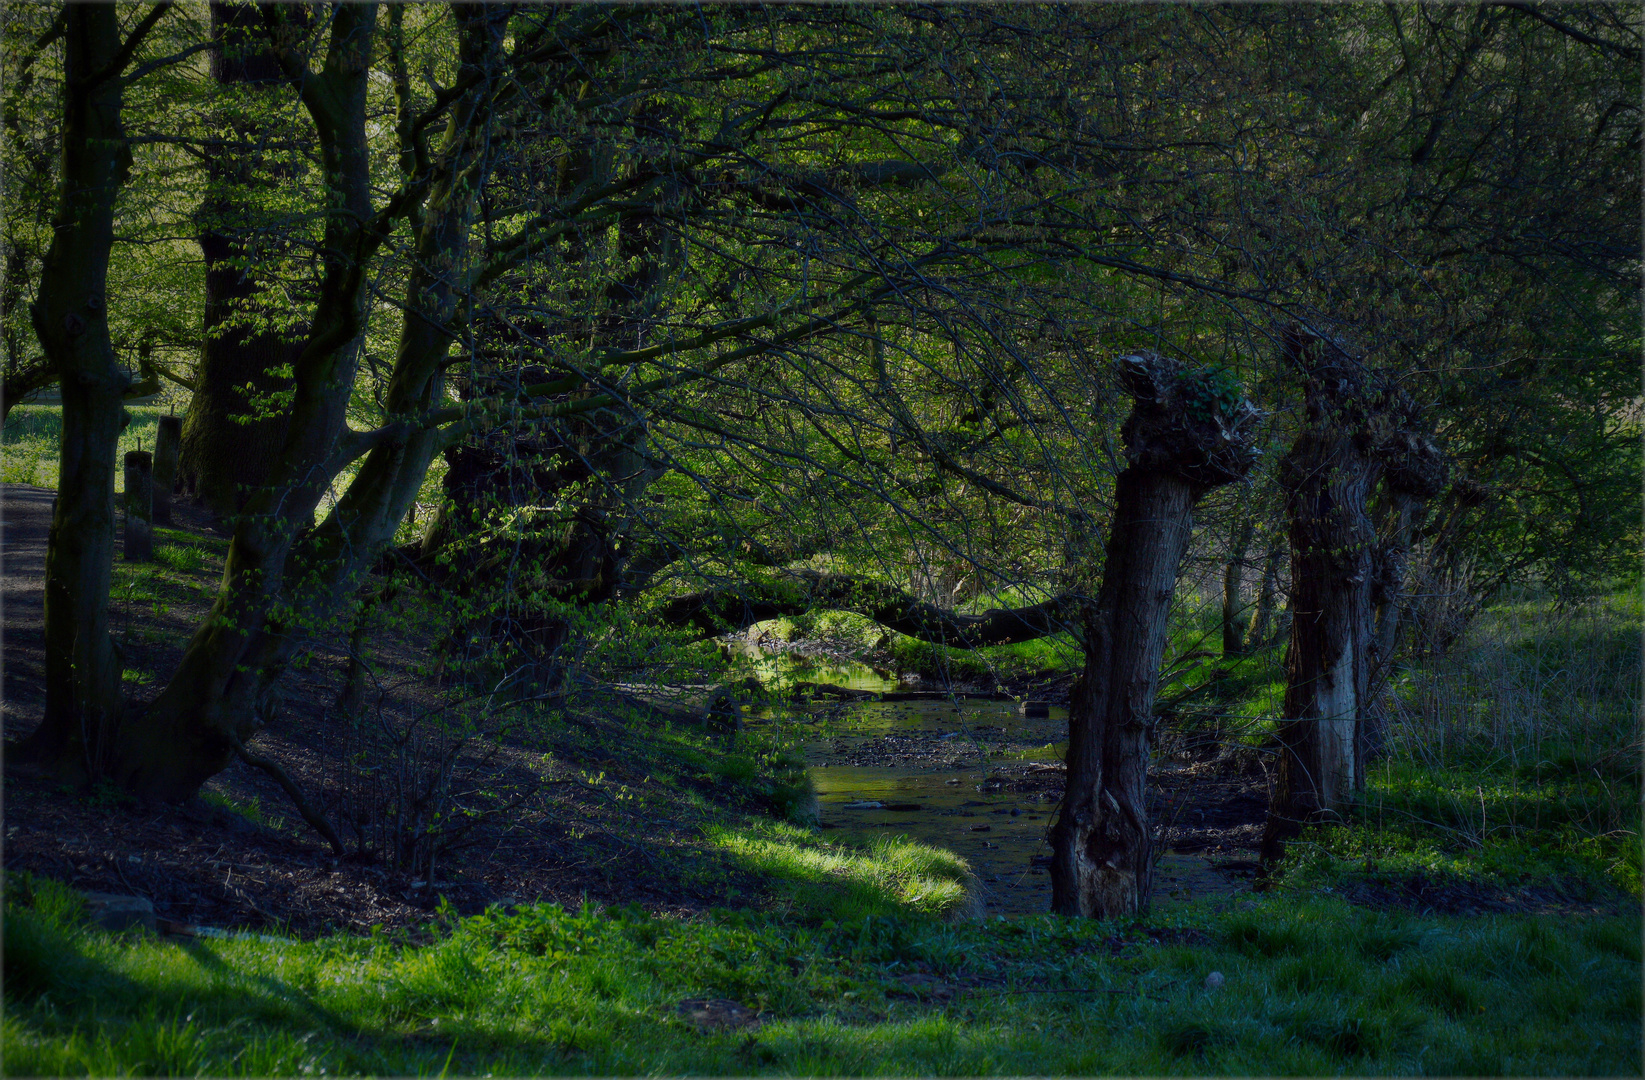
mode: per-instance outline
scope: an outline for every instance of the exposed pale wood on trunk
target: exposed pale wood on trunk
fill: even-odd
[[[1274,859],[1304,822],[1339,810],[1361,785],[1360,723],[1369,675],[1374,534],[1366,513],[1367,499],[1381,472],[1369,449],[1366,426],[1374,392],[1362,364],[1338,346],[1296,329],[1286,334],[1287,360],[1305,373],[1306,426],[1280,465],[1280,481],[1286,493],[1291,565],[1291,620],[1283,720],[1278,730],[1279,766],[1262,847],[1265,859]]]
[[[1445,483],[1445,457],[1420,429],[1417,407],[1406,394],[1378,379],[1341,347],[1295,328],[1286,334],[1287,359],[1305,374],[1306,426],[1279,468],[1290,520],[1292,612],[1283,723],[1277,731],[1280,761],[1263,843],[1263,859],[1273,861],[1304,822],[1338,813],[1363,785],[1373,676],[1387,658],[1380,648],[1373,612],[1376,598],[1390,589],[1388,577],[1399,573],[1385,545],[1380,545],[1366,509],[1373,490],[1384,481],[1397,504],[1419,493],[1435,494]]]
[[[1175,362],[1151,353],[1120,359],[1120,379],[1136,402],[1124,429],[1128,465],[1117,478],[1115,507],[1098,596],[1081,607],[1086,649],[1083,673],[1070,693],[1068,784],[1051,831],[1053,911],[1070,916],[1113,918],[1146,912],[1151,884],[1152,854],[1145,791],[1149,740],[1168,614],[1179,568],[1190,537],[1193,506],[1206,491],[1244,476],[1255,459],[1245,427],[1256,411],[1243,399],[1224,413],[1205,406],[1207,388]]]

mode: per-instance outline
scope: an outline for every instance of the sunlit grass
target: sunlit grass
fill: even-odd
[[[877,837],[862,846],[821,838],[814,832],[779,823],[759,823],[743,828],[715,827],[707,831],[711,839],[761,874],[773,878],[790,911],[797,909],[839,921],[910,910],[935,916],[971,915],[975,903],[966,888],[972,876],[967,862],[953,853],[899,837]]]
[[[1636,917],[1564,921],[1548,918],[1449,919],[1357,910],[1335,901],[1270,898],[1229,914],[1194,908],[1148,924],[1182,943],[1152,946],[1141,927],[1046,917],[954,923],[907,911],[838,921],[729,911],[689,920],[654,918],[635,911],[531,907],[439,922],[414,939],[383,936],[275,944],[257,940],[177,942],[93,932],[76,924],[59,888],[41,884],[22,897],[15,881],[6,913],[5,1071],[10,1075],[579,1074],[868,1075],[1087,1074],[1626,1074],[1639,1068],[1639,925]],[[760,1027],[699,1031],[675,1010],[682,999],[729,998],[759,1012]],[[1205,985],[1214,970],[1227,980],[1219,989]]]
[[[19,404],[12,409],[0,433],[0,482],[25,484],[51,489],[57,489],[60,464],[61,406],[56,404]],[[154,405],[143,406],[127,405],[131,420],[119,437],[115,459],[115,491],[124,492],[123,460],[126,452],[137,450],[153,451],[159,417],[171,410],[168,406]]]

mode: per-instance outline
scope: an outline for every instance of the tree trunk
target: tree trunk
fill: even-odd
[[[1137,402],[1124,429],[1129,465],[1117,478],[1115,510],[1097,600],[1084,607],[1085,665],[1071,695],[1066,790],[1051,831],[1053,910],[1064,915],[1109,919],[1146,912],[1153,863],[1145,786],[1153,707],[1166,635],[1166,621],[1180,563],[1190,538],[1192,507],[1205,491],[1243,476],[1255,459],[1243,427],[1255,411],[1241,397],[1212,411],[1206,403],[1217,389],[1203,373],[1184,373],[1176,362],[1148,353],[1120,359],[1120,378]]]
[[[121,657],[109,634],[107,606],[115,544],[114,478],[117,440],[128,419],[122,399],[130,380],[116,360],[107,323],[107,274],[113,238],[114,202],[129,172],[130,156],[122,125],[122,84],[116,65],[122,45],[114,6],[74,3],[65,9],[63,156],[52,242],[43,263],[37,301],[32,310],[35,332],[62,385],[62,424],[59,486],[48,543],[45,588],[46,699],[44,721],[21,750],[26,755],[38,755],[65,778],[81,780],[102,776],[121,711]],[[146,33],[147,21],[133,33]]]
[[[159,417],[156,435],[153,466],[153,524],[168,526],[172,524],[171,501],[176,487],[181,430],[181,418],[171,415]]]
[[[57,199],[53,168],[60,156],[55,147],[32,142],[24,129],[26,93],[39,77],[38,62],[48,54],[52,40],[45,28],[57,14],[43,4],[33,11],[14,7],[7,13],[6,46],[11,53],[7,66],[8,86],[0,116],[8,141],[4,188],[8,210],[3,221],[5,261],[0,288],[0,424],[5,422],[11,410],[31,393],[57,383],[60,374],[52,358],[35,351],[37,337],[20,314],[39,253],[25,232],[49,236],[48,224]],[[28,220],[11,208],[33,208]],[[32,37],[32,46],[23,45]]]
[[[124,465],[125,496],[124,557],[127,562],[149,562],[153,560],[153,499],[152,454],[144,451],[132,451],[125,454]]]
[[[1386,711],[1381,694],[1391,674],[1401,629],[1402,608],[1408,601],[1406,579],[1413,533],[1419,525],[1425,502],[1443,490],[1449,478],[1449,459],[1430,437],[1416,401],[1395,389],[1385,393],[1378,424],[1381,436],[1372,450],[1383,469],[1382,517],[1375,554],[1372,599],[1374,607],[1374,631],[1363,742],[1368,760],[1380,756],[1385,740]]]
[[[422,544],[422,559],[432,573],[437,551],[446,565],[446,584],[468,597],[490,596],[476,627],[486,662],[502,662],[512,679],[535,691],[555,687],[567,672],[572,623],[537,599],[546,594],[588,609],[608,602],[617,594],[630,552],[634,510],[648,485],[663,472],[648,450],[644,419],[608,409],[565,421],[539,434],[480,437],[448,450],[444,487],[452,508],[431,524]],[[618,347],[632,347],[650,335],[664,290],[684,256],[684,248],[663,214],[628,217],[615,228],[616,247],[631,271],[608,286],[593,340]],[[574,154],[559,182],[562,192],[608,181],[625,163],[606,145]],[[557,510],[535,511],[530,536],[513,541],[508,551],[478,536],[480,523],[497,507],[556,506]],[[527,381],[519,368],[471,375],[467,393],[505,391]],[[668,130],[665,108],[652,104],[628,118],[638,139],[643,130]],[[627,167],[643,170],[664,167],[641,156]],[[672,190],[665,198],[673,201],[686,193]]]
[[[1335,344],[1293,330],[1286,335],[1287,358],[1306,373],[1307,425],[1280,466],[1280,481],[1286,493],[1291,557],[1291,621],[1283,720],[1278,731],[1280,760],[1263,842],[1263,859],[1273,861],[1304,822],[1339,811],[1363,784],[1362,726],[1372,654],[1372,604],[1375,535],[1366,512],[1367,500],[1380,475],[1380,465],[1368,451],[1367,424],[1373,393],[1362,365]]]
[[[1246,554],[1255,531],[1254,519],[1248,518],[1234,530],[1228,561],[1224,572],[1221,626],[1222,630],[1222,653],[1225,658],[1242,657],[1246,651],[1246,644],[1239,621],[1241,593]]]
[[[365,126],[366,87],[378,8],[372,5],[341,5],[333,12],[324,70],[316,77],[296,46],[279,54],[288,78],[299,83],[319,133],[327,186],[337,197],[327,213],[324,272],[310,336],[297,362],[292,420],[271,481],[251,497],[237,519],[219,599],[159,699],[122,731],[121,781],[134,791],[169,800],[187,799],[257,731],[271,702],[275,683],[313,626],[324,623],[354,590],[415,499],[432,458],[443,446],[441,434],[417,422],[442,396],[441,372],[453,338],[445,329],[461,300],[477,181],[470,171],[490,135],[487,122],[508,8],[484,6],[458,7],[460,78],[467,88],[453,105],[418,223],[396,362],[383,401],[388,422],[369,438],[341,442],[367,294],[366,268],[354,253],[370,253],[377,238],[364,232],[372,217]],[[357,440],[367,447],[355,478],[323,522],[309,526],[320,497]],[[271,4],[265,16],[280,19],[282,10]]]
[[[256,315],[261,289],[250,270],[258,255],[253,244],[258,230],[249,227],[245,191],[271,179],[256,153],[238,149],[207,147],[205,168],[208,190],[200,214],[204,227],[198,238],[205,266],[204,343],[192,396],[183,421],[179,460],[184,489],[220,518],[227,518],[244,506],[251,492],[265,483],[284,442],[289,410],[275,405],[292,386],[291,365],[303,349],[291,330],[253,329],[246,321]],[[219,95],[219,131],[252,142],[259,135],[255,125],[234,116],[236,103],[224,100],[248,87],[266,89],[281,86],[283,76],[254,5],[211,3],[211,73]]]
[[[1248,651],[1266,647],[1275,605],[1281,561],[1286,551],[1286,542],[1282,539],[1270,546],[1265,556],[1262,580],[1257,601],[1253,610],[1246,638]]]

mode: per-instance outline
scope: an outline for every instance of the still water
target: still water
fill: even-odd
[[[1066,745],[1067,709],[1059,705],[1026,714],[1015,701],[958,698],[950,700],[876,701],[784,705],[750,717],[750,723],[806,724],[805,752],[818,797],[820,826],[865,835],[898,834],[955,852],[969,863],[978,881],[986,915],[1044,913],[1050,903],[1048,830],[1055,807],[1054,783],[1032,784],[1037,769],[1060,762]],[[1166,854],[1156,867],[1155,907],[1209,892],[1227,893],[1230,883],[1200,858]],[[911,688],[865,666],[831,663],[795,665],[789,660],[780,669],[787,678],[885,694],[907,693]]]

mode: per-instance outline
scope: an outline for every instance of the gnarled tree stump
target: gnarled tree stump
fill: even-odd
[[[1119,359],[1119,379],[1136,404],[1123,429],[1128,465],[1118,478],[1115,510],[1098,597],[1081,605],[1086,644],[1084,671],[1070,694],[1068,786],[1051,831],[1053,911],[1101,919],[1145,912],[1151,885],[1151,836],[1145,804],[1145,784],[1153,706],[1166,634],[1166,619],[1180,562],[1189,541],[1193,506],[1207,491],[1245,476],[1256,457],[1248,430],[1257,413],[1225,370],[1187,371],[1177,362],[1149,352]]]

